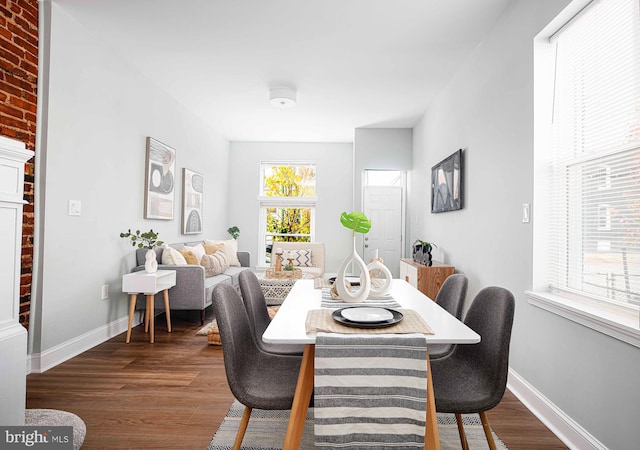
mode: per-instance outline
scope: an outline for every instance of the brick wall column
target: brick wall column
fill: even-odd
[[[38,58],[38,0],[0,0],[0,134],[25,143],[27,149],[35,151],[37,96]],[[20,291],[20,322],[28,329],[31,298],[31,290],[34,226],[34,158],[25,165],[25,176],[24,195],[27,202],[23,210],[23,225]]]

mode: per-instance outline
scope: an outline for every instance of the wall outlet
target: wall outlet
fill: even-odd
[[[109,285],[107,284],[102,286],[102,294],[101,299],[108,299],[109,295]]]

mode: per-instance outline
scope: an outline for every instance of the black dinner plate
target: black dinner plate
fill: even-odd
[[[335,321],[347,326],[359,328],[382,328],[391,326],[403,320],[403,315],[401,312],[391,309],[387,308],[383,308],[392,313],[394,318],[379,322],[364,322],[352,321],[345,318],[341,315],[342,310],[348,308],[343,308],[337,310],[332,313],[332,317]]]
[[[350,285],[355,287],[360,286],[360,282],[358,281],[350,281]],[[332,277],[327,280],[332,284],[335,282],[336,277]]]

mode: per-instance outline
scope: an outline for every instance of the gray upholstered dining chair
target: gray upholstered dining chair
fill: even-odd
[[[464,304],[466,298],[468,285],[468,280],[466,276],[462,274],[453,274],[446,278],[439,291],[436,297],[435,302],[444,309],[459,320],[462,320],[462,315]],[[453,351],[454,344],[432,344],[428,346],[429,356],[431,361],[447,356]]]
[[[501,400],[505,392],[508,372],[509,348],[515,306],[514,297],[508,290],[498,287],[488,287],[481,290],[476,296],[466,314],[464,323],[481,336],[480,343],[473,345],[457,345],[448,356],[431,361],[431,365],[436,411],[444,413],[455,413],[463,449],[469,449],[464,431],[461,414],[479,413],[490,450],[496,448],[487,418],[486,411],[496,406]]]
[[[268,326],[271,320],[268,313],[265,297],[259,282],[255,274],[250,271],[242,271],[239,276],[239,284],[244,304],[256,342],[259,348],[267,352],[279,354],[290,354],[302,356],[304,346],[282,345],[265,343],[262,339],[262,335]]]
[[[234,444],[234,449],[240,449],[250,417],[252,409],[275,410],[286,410],[291,408],[302,358],[291,355],[280,355],[264,352],[256,344],[242,300],[234,287],[229,284],[219,284],[213,290],[213,308],[220,332],[226,376],[230,389],[235,397],[245,408]]]

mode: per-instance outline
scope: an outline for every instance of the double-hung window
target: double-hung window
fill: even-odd
[[[553,34],[536,44],[536,97],[535,191],[536,215],[534,238],[534,284],[533,303],[555,312],[568,310],[581,311],[575,316],[565,316],[636,345],[640,345],[638,308],[640,304],[640,16],[638,0],[594,0]]]
[[[260,226],[258,266],[269,266],[271,259],[271,254],[275,242],[312,242],[314,238],[314,231],[316,196],[316,169],[315,164],[306,163],[264,162],[261,165],[261,191],[259,195],[260,219]]]

